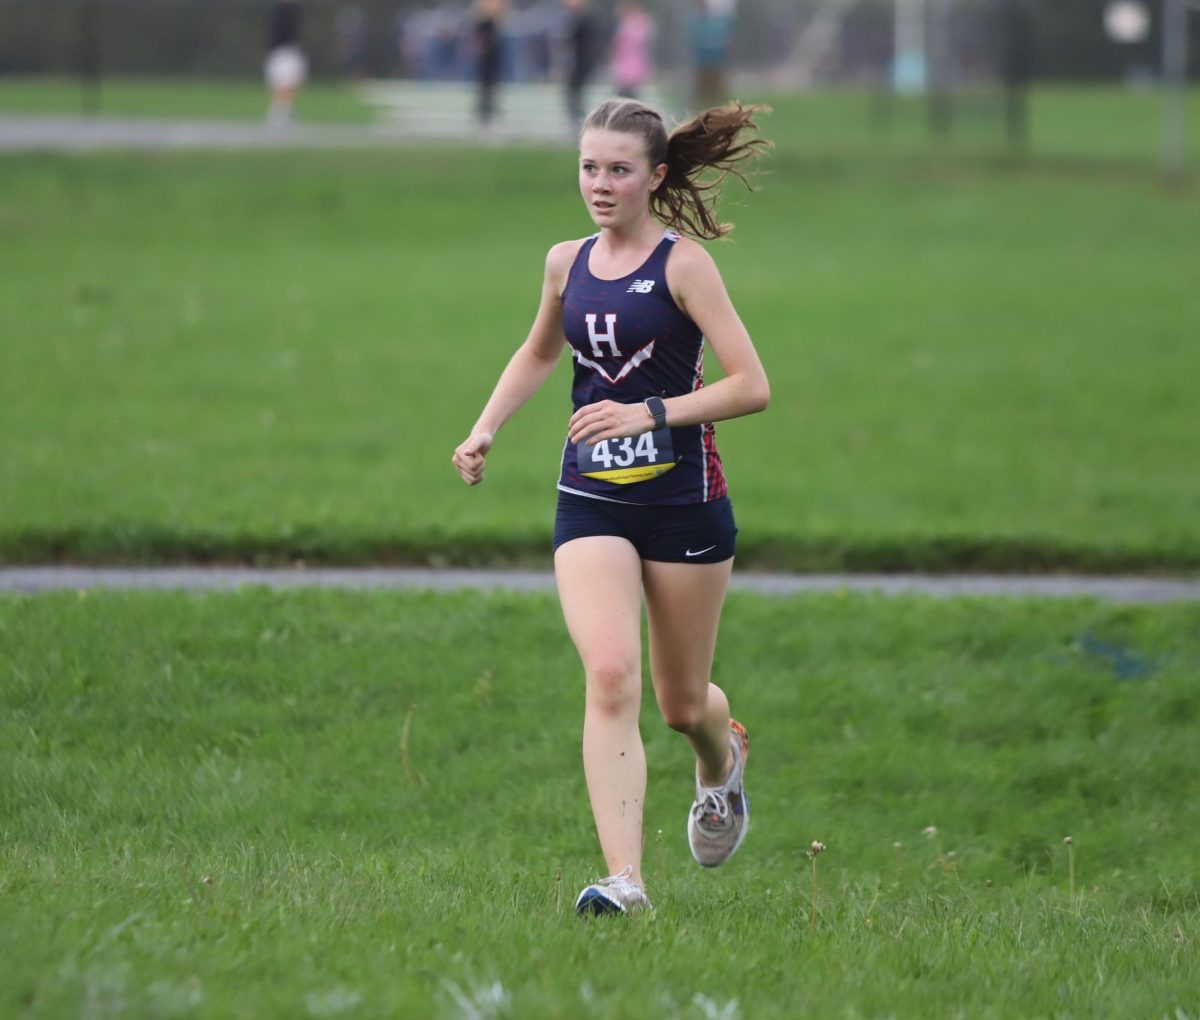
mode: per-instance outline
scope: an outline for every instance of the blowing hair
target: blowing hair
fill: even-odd
[[[735,102],[705,110],[668,133],[662,117],[648,106],[631,99],[608,99],[588,115],[580,133],[595,129],[638,135],[644,140],[651,167],[667,164],[666,177],[650,198],[651,210],[668,226],[699,239],[714,239],[728,235],[733,225],[721,222],[716,209],[724,182],[732,174],[752,190],[744,165],[771,144],[757,135],[756,113],[769,112],[769,107]]]

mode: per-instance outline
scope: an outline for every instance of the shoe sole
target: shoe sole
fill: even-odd
[[[625,913],[624,907],[605,896],[597,890],[588,889],[581,894],[575,905],[576,913],[582,916],[605,916]]]

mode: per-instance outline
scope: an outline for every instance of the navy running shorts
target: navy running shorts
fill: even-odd
[[[730,499],[727,495],[713,501],[679,505],[641,505],[621,503],[582,496],[559,490],[553,541],[554,550],[573,539],[592,536],[612,536],[624,538],[633,544],[641,559],[662,562],[715,563],[727,560],[734,556],[737,530]]]

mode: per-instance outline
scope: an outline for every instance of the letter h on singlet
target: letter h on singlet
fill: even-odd
[[[615,326],[618,316],[614,313],[606,313],[604,317],[606,329],[602,334],[596,331],[597,315],[589,312],[585,317],[594,357],[600,358],[604,356],[599,346],[602,342],[610,347],[612,357],[620,358],[622,356],[616,342],[615,333]]]

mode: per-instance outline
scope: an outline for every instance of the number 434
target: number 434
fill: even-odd
[[[625,437],[618,440],[602,440],[592,447],[591,458],[606,469],[630,467],[636,460],[652,464],[657,462],[659,452],[654,443],[652,432],[646,432],[636,437],[636,446],[633,437]],[[610,444],[615,444],[615,451],[610,448]]]

